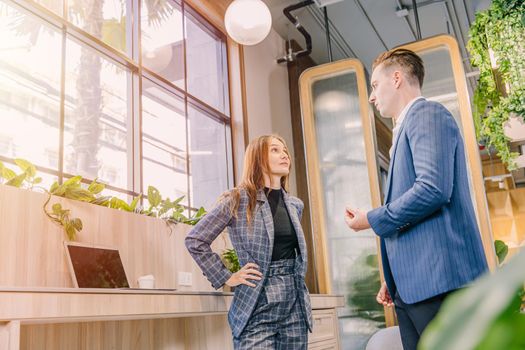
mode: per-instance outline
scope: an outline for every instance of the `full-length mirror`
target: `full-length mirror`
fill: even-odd
[[[345,295],[346,306],[338,311],[342,346],[346,349],[359,349],[364,347],[370,335],[385,325],[384,309],[374,301],[380,282],[380,272],[376,237],[370,229],[357,233],[350,231],[344,221],[344,207],[349,203],[367,210],[381,204],[374,135],[373,118],[367,100],[366,80],[363,67],[359,61],[350,59],[309,69],[301,76],[300,84],[308,175],[308,184],[311,203],[315,266],[321,292]]]

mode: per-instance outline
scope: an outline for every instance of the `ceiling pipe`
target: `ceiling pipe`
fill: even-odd
[[[422,38],[419,19],[418,12],[418,10],[416,0],[412,0],[412,4],[414,12],[414,16],[416,27],[417,36],[417,40],[421,40]]]
[[[352,49],[348,43],[345,38],[333,24],[329,19],[331,43],[335,44],[343,55],[343,57],[357,57],[356,53]],[[321,29],[326,30],[323,18],[321,11],[317,11],[318,8],[314,7],[309,7],[311,8],[306,8],[312,17],[320,27]]]
[[[325,29],[327,45],[328,58],[329,62],[333,62],[333,58],[332,51],[330,34],[329,25],[329,20],[327,10],[327,6],[323,7],[324,17]]]
[[[354,0],[356,5],[361,11],[362,13],[366,18],[376,35],[379,40],[383,46],[385,50],[389,49],[374,24],[367,12],[363,6],[360,0]]]
[[[290,44],[288,48],[288,53],[283,57],[278,59],[276,63],[292,62],[295,58],[308,55],[312,52],[312,41],[311,36],[306,30],[299,22],[297,18],[291,14],[291,12],[310,5],[315,3],[313,0],[309,0],[307,1],[303,1],[299,3],[286,7],[282,12],[304,37],[306,42],[306,48],[303,50],[297,52],[293,52]]]

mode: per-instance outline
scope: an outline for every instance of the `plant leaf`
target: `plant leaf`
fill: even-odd
[[[237,253],[235,249],[225,249],[221,255],[223,262],[225,262],[226,267],[230,270],[230,272],[234,273],[240,270],[240,264],[238,258]]]
[[[130,212],[131,211],[132,211],[129,205],[123,200],[117,197],[112,197],[110,201],[109,207],[114,209],[118,209]]]
[[[108,207],[110,203],[110,201],[112,197],[110,196],[102,196],[92,200],[90,203],[101,206]]]
[[[504,242],[500,240],[497,240],[494,242],[496,254],[498,258],[498,263],[501,264],[504,260],[508,253],[508,247]]]
[[[63,197],[65,193],[66,189],[67,188],[63,185],[58,185],[58,183],[56,182],[51,186],[50,191],[50,193],[54,195]]]
[[[6,167],[3,167],[2,170],[2,177],[6,179],[6,180],[10,180],[16,177],[16,173],[12,170]]]
[[[138,196],[134,198],[130,205],[131,211],[135,211],[138,203],[142,196],[142,194],[139,194]]]
[[[6,181],[6,185],[17,187],[21,187],[24,181],[27,176],[27,173],[23,172],[25,173],[23,173],[12,178],[7,182]]]
[[[73,186],[76,185],[80,186],[82,178],[82,176],[78,175],[77,175],[65,181],[62,185],[65,187]]]
[[[71,199],[73,199],[86,202],[91,202],[95,197],[92,193],[87,190],[81,188],[71,187],[67,187],[65,191],[65,197]]]
[[[91,202],[96,197],[90,192],[82,188],[71,187],[67,187],[66,189],[65,196],[66,198],[73,199],[84,202]]]
[[[52,205],[52,211],[56,216],[60,215],[62,211],[62,207],[60,203],[56,203]]]
[[[172,204],[169,198],[167,199],[162,201],[161,204],[161,208],[158,213],[158,217],[161,217],[166,213],[172,208]]]
[[[56,180],[51,186],[49,190],[50,193],[53,193],[59,186],[58,182]]]
[[[33,164],[28,161],[24,159],[23,159],[18,158],[14,160],[15,164],[17,164],[20,169],[26,173],[28,177],[33,178],[36,174],[36,168]]]
[[[194,218],[199,218],[199,219],[203,217],[203,216],[207,214],[207,213],[204,207],[201,206],[197,212],[194,216]]]
[[[159,190],[152,186],[148,186],[148,201],[152,207],[156,207],[160,204],[162,199],[160,194]]]
[[[185,197],[184,195],[180,197],[173,201],[172,204],[174,206],[179,204]]]
[[[422,336],[418,349],[423,350],[429,349],[436,350],[459,349],[463,350],[487,348],[478,346],[492,328],[492,326],[509,308],[515,299],[517,290],[522,289],[525,278],[525,252],[523,250],[493,274],[488,273],[477,280],[470,286],[454,293],[447,298],[436,317],[429,325]],[[511,324],[509,332],[523,332]],[[511,349],[505,346],[494,346],[489,349]],[[514,314],[520,310],[512,310]],[[490,339],[497,342],[499,339]]]
[[[78,218],[76,218],[72,220],[72,224],[74,228],[78,231],[81,231],[83,229],[83,225],[82,221]]]
[[[69,240],[75,240],[76,236],[76,231],[74,226],[68,221],[67,220],[64,224],[64,229]]]
[[[105,184],[100,183],[96,181],[96,178],[88,187],[88,191],[94,194],[98,194],[104,190],[105,188]]]

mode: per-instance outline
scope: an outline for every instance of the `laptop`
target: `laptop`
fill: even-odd
[[[128,288],[130,287],[122,262],[120,254],[118,249],[98,246],[82,243],[65,241],[64,243],[70,271],[74,286],[80,288]]]
[[[131,290],[139,290],[144,291],[149,289],[139,288],[131,288],[123,265],[119,251],[117,248],[99,246],[84,243],[65,241],[64,244],[66,252],[68,263],[74,286],[78,288],[111,288]],[[148,290],[159,291],[176,291],[176,288],[156,288]]]

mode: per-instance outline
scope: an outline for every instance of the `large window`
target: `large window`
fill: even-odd
[[[225,37],[182,0],[72,0],[65,2],[57,0],[24,1],[0,0],[0,152],[0,160],[12,164],[15,158],[24,158],[35,164],[44,178],[46,187],[54,180],[62,181],[74,175],[81,175],[86,182],[96,179],[106,183],[112,194],[124,197],[146,192],[149,185],[157,187],[163,196],[174,199],[185,195],[184,203],[190,210],[203,206],[210,207],[218,195],[233,184],[231,153],[231,137]]]

